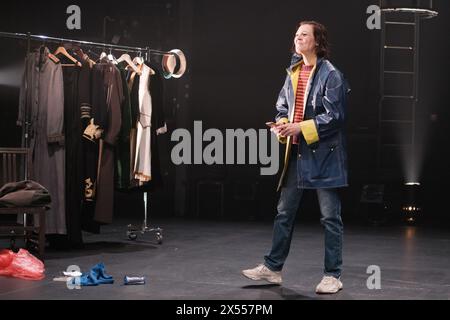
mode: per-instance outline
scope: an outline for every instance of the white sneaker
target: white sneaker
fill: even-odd
[[[242,273],[244,276],[252,280],[258,281],[259,280],[265,280],[272,284],[281,284],[282,282],[281,272],[272,271],[263,264],[261,264],[256,267],[252,269],[243,270]]]
[[[343,286],[342,282],[338,279],[332,276],[324,276],[321,281],[317,286],[316,289],[316,293],[321,294],[331,294],[336,293],[343,288]]]

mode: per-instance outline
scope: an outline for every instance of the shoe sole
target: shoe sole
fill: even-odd
[[[242,272],[242,275],[247,278],[254,281],[266,281],[271,284],[281,284],[282,282],[283,281],[271,280],[267,278],[257,277],[245,274],[246,273]]]

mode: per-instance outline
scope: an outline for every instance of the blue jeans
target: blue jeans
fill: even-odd
[[[292,155],[288,170],[284,187],[282,188],[280,197],[277,208],[278,213],[274,222],[272,248],[269,254],[265,256],[265,265],[273,271],[281,271],[289,252],[294,226],[295,218],[304,190],[298,188],[297,181],[296,155]],[[341,274],[342,262],[343,225],[341,217],[341,204],[337,189],[316,189],[321,213],[321,223],[325,230],[325,245],[324,274],[328,276],[332,276],[339,278]]]

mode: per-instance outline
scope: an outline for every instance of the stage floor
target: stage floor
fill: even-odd
[[[241,275],[241,269],[252,267],[261,262],[271,243],[272,225],[266,222],[226,222],[167,220],[157,220],[155,224],[164,228],[164,244],[157,245],[153,234],[139,235],[136,241],[126,240],[126,225],[131,221],[116,221],[114,225],[103,227],[101,235],[84,234],[85,248],[67,252],[48,250],[46,257],[46,278],[41,281],[29,281],[11,278],[0,277],[0,299],[134,299],[167,300],[268,300],[323,299],[450,299],[450,231],[419,227],[374,227],[346,226],[344,240],[344,263],[342,279],[345,288],[336,295],[322,296],[314,294],[314,288],[321,278],[323,266],[323,232],[319,223],[296,226],[290,253],[283,272],[283,284],[279,286],[248,280]],[[83,287],[79,290],[69,290],[64,282],[51,281],[72,265],[78,265],[83,273],[99,262],[104,262],[107,273],[115,278],[114,284],[91,287]],[[379,267],[381,272],[381,289],[368,289],[367,284],[368,277],[367,268],[374,265]],[[123,286],[124,275],[133,276],[146,276],[146,285]]]

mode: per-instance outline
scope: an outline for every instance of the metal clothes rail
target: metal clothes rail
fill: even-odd
[[[127,52],[132,52],[144,54],[148,55],[152,54],[161,55],[175,55],[171,52],[152,49],[148,47],[138,47],[117,45],[111,44],[86,41],[81,40],[51,37],[44,35],[37,35],[29,33],[18,33],[0,32],[0,37],[9,38],[22,39],[30,41],[40,41],[45,43],[49,42],[54,43],[68,43],[77,44],[81,46],[93,47],[118,51]],[[30,43],[28,43],[28,48],[30,47]]]

